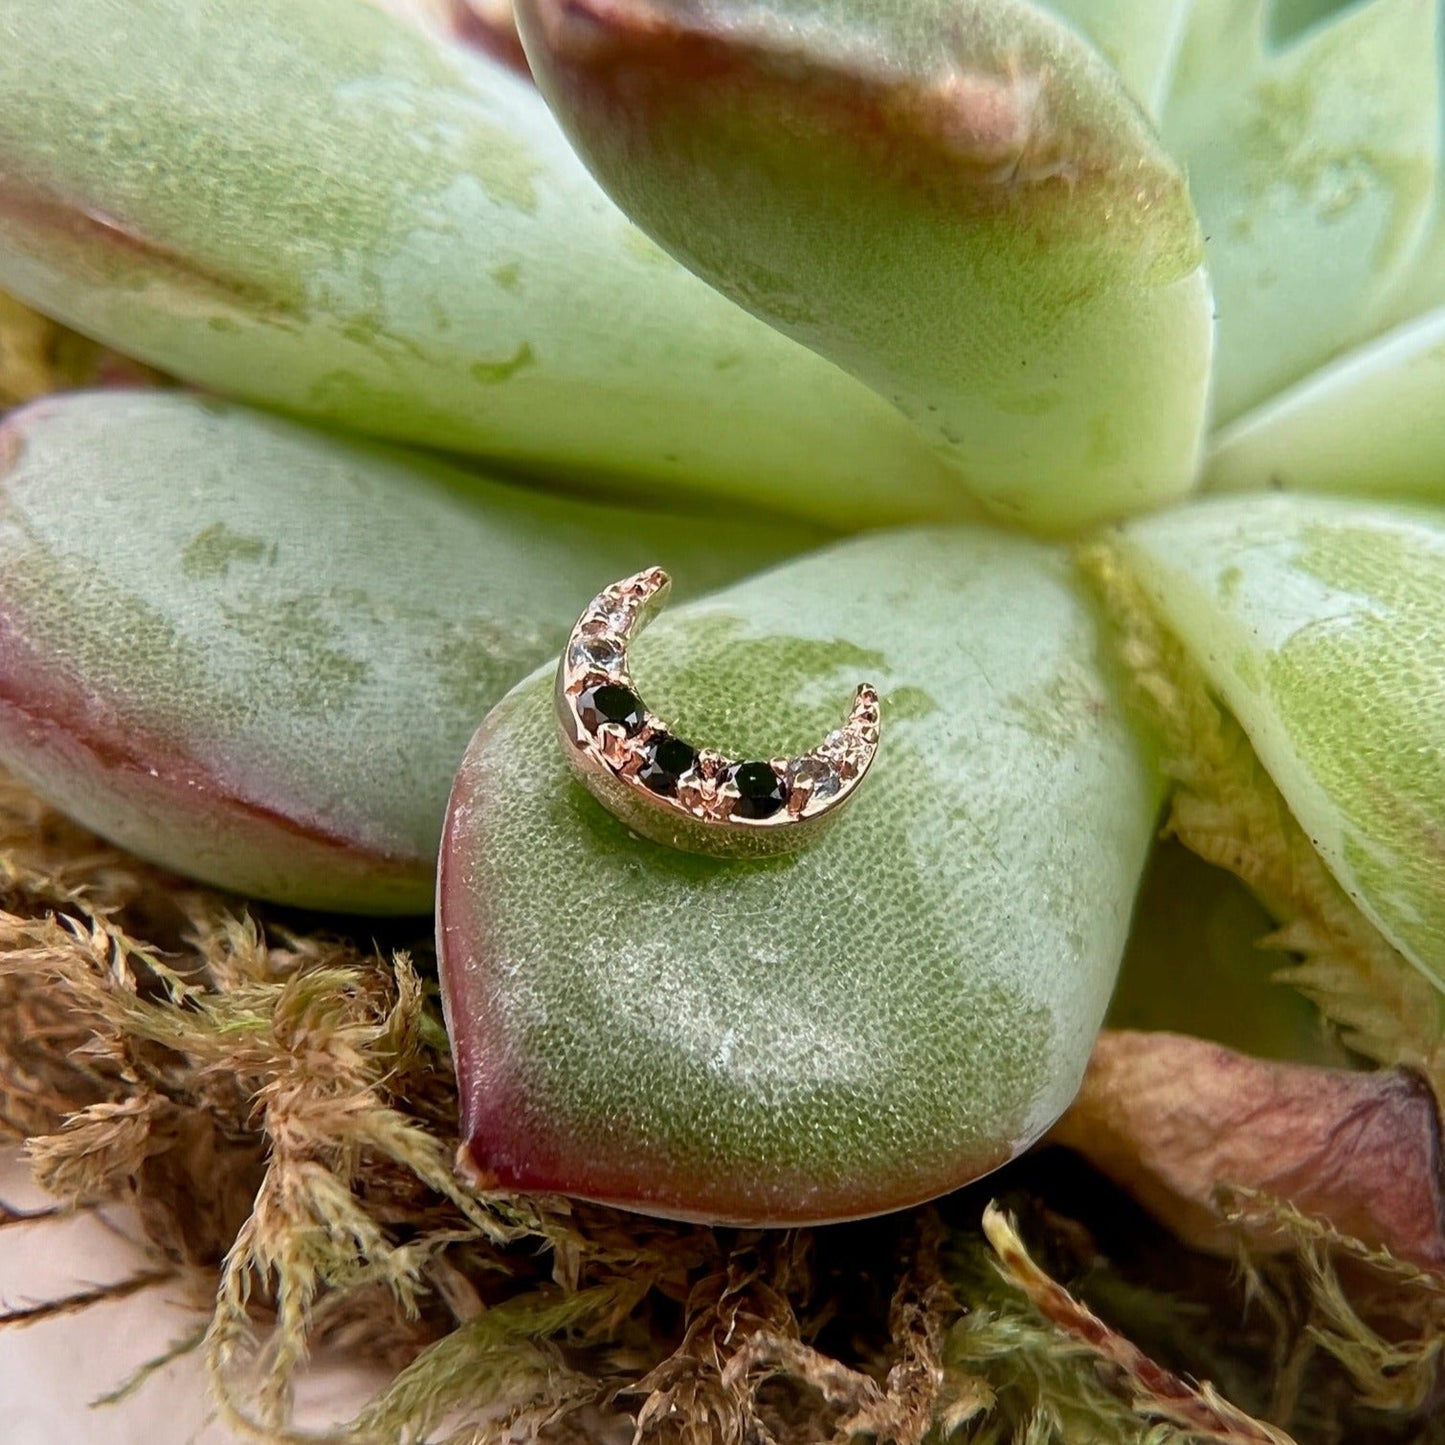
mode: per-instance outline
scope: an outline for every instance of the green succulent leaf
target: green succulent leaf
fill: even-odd
[[[1268,39],[1277,47],[1285,45],[1315,25],[1326,21],[1339,12],[1356,4],[1359,0],[1270,0],[1267,15]]]
[[[1175,632],[1241,724],[1294,815],[1342,886],[1389,940],[1434,980],[1445,985],[1445,512],[1291,495],[1213,500],[1124,527],[1120,545],[1162,620]]]
[[[923,0],[905,7],[871,0],[782,0],[765,8],[738,0],[525,0],[518,17],[537,79],[585,159],[629,213],[687,265],[754,312],[868,382],[912,418],[993,512],[1036,528],[1065,528],[1181,495],[1196,472],[1213,333],[1201,237],[1183,177],[1111,69],[1069,25],[1022,0]]]
[[[685,738],[748,758],[810,748],[836,721],[860,679],[884,692],[882,749],[848,813],[815,847],[772,861],[718,861],[638,840],[574,781],[557,743],[551,670],[523,682],[491,714],[470,746],[451,798],[438,895],[442,971],[469,1150],[482,1176],[527,1189],[554,1189],[671,1215],[772,1223],[856,1216],[927,1198],[996,1166],[1036,1138],[1073,1096],[1110,994],[1158,803],[1150,767],[1098,660],[1098,632],[1061,551],[1000,532],[975,529],[874,534],[786,565],[708,600],[667,612],[633,646],[633,673],[649,705]]]
[[[1168,91],[1192,0],[1048,0],[1047,7],[1075,25],[1092,41],[1142,107],[1157,119]]]
[[[1390,293],[1411,268],[1432,218],[1440,153],[1437,0],[1381,0],[1350,7],[1276,51],[1268,42],[1266,0],[1201,0],[1195,5],[1162,124],[1166,141],[1185,166],[1206,234],[1219,320],[1214,409],[1226,423],[1391,323]]]
[[[1208,864],[1173,838],[1157,845],[1142,880],[1125,955],[1104,1026],[1109,1029],[1174,1033],[1216,1041],[1250,1056],[1341,1067],[1349,1066],[1350,1055],[1338,1038],[1321,1027],[1320,1010],[1281,974],[1279,949],[1265,946],[1278,927],[1264,907],[1233,874]]]
[[[110,394],[46,400],[11,415],[0,428],[0,761],[75,818],[139,854],[228,888],[285,902],[366,912],[427,912],[450,779],[479,719],[519,679],[556,652],[589,597],[608,582],[665,557],[689,590],[719,584],[808,543],[808,532],[773,522],[668,518],[505,487],[385,448],[345,441],[237,407],[166,394]]]
[[[849,523],[960,515],[965,495],[897,413],[847,376],[748,316],[676,265],[623,219],[582,169],[532,86],[499,64],[425,34],[363,0],[70,0],[62,6],[0,1],[0,286],[84,332],[206,387],[377,434],[493,456],[547,474],[659,491],[678,487],[756,499]]]
[[[1205,485],[1222,490],[1255,490],[1270,486],[1445,502],[1445,309],[1439,309],[1353,352],[1236,421],[1213,438]]]

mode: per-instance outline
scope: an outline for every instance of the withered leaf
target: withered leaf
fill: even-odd
[[[1445,1174],[1442,1170],[1439,1112],[1433,1093],[1419,1076],[1401,1069],[1360,1072],[1255,1059],[1210,1042],[1164,1032],[1105,1031],[1099,1038],[1080,1093],[1048,1138],[1076,1150],[1195,1248],[1230,1253],[1238,1242],[1239,1227],[1227,1223],[1216,1200],[1231,1185],[1278,1197],[1342,1231],[1428,1269],[1445,1269]],[[1244,1226],[1253,1249],[1285,1249],[1287,1236],[1261,1224]]]

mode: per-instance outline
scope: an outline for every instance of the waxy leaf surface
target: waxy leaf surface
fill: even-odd
[[[745,306],[869,383],[912,418],[985,504],[1003,517],[1039,528],[1063,528],[1182,494],[1194,481],[1213,334],[1200,233],[1183,177],[1114,73],[1072,27],[1023,0],[920,0],[905,7],[866,0],[778,0],[764,8],[738,0],[524,0],[517,18],[539,84],[588,163],[633,218],[689,266]]]
[[[1445,512],[1295,495],[1212,500],[1125,526],[1120,546],[1162,620],[1175,632],[1239,721],[1296,817],[1344,889],[1392,942],[1435,980],[1445,985]]]
[[[70,0],[62,6],[0,0],[0,286],[84,332],[206,387],[382,435],[494,456],[554,478],[747,496],[851,524],[960,513],[964,497],[905,421],[863,387],[748,316],[676,265],[625,221],[582,169],[532,85],[495,61],[428,35],[360,0]]]
[[[1352,6],[1277,48],[1270,35],[1267,0],[1197,0],[1161,124],[1171,150],[1187,167],[1190,189],[1204,224],[1219,321],[1214,403],[1217,419],[1228,422],[1391,323],[1389,294],[1408,274],[1431,221],[1440,151],[1437,0],[1378,0]]]
[[[1360,348],[1244,416],[1212,438],[1205,485],[1218,490],[1258,490],[1276,487],[1445,502],[1445,310],[1444,306]]]
[[[712,861],[635,838],[572,778],[557,741],[550,669],[521,684],[492,713],[471,744],[452,795],[438,889],[441,965],[469,1155],[480,1177],[523,1189],[556,1190],[672,1216],[774,1223],[865,1215],[930,1197],[998,1165],[1034,1140],[1073,1097],[1113,983],[1158,801],[1146,761],[1097,662],[1098,636],[1061,551],[1001,533],[977,529],[875,534],[786,565],[703,602],[667,611],[631,648],[641,695],[685,739],[759,759],[805,750],[836,724],[860,679],[884,693],[882,749],[848,813],[814,848],[770,861]]]
[[[1077,27],[1098,49],[1145,111],[1157,119],[1167,92],[1193,0],[1048,0],[1047,7]]]
[[[557,650],[590,595],[615,578],[666,557],[686,590],[727,581],[808,541],[807,533],[772,522],[724,523],[615,509],[493,484],[389,449],[345,441],[235,406],[151,393],[78,396],[37,402],[0,424],[0,762],[83,823],[144,857],[237,891],[293,903],[366,912],[428,911],[449,782],[475,725],[510,686]]]

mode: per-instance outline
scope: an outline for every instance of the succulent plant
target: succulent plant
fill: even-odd
[[[326,435],[231,404],[155,391],[47,397],[0,421],[0,575],[1,733],[6,764],[76,816],[142,856],[238,892],[309,907],[368,913],[429,912],[434,892],[435,863],[451,777],[476,723],[516,680],[557,652],[596,578],[641,567],[676,526],[671,515],[524,490],[384,446]],[[775,521],[767,531],[726,518],[709,519],[705,534],[670,541],[684,586],[704,590],[817,540],[808,527]]]
[[[459,764],[441,855],[438,934],[471,1171],[486,1184],[572,1193],[678,1217],[771,1223],[840,1218],[917,1202],[995,1166],[1035,1141],[1074,1095],[1109,998],[1162,796],[1174,785],[1180,836],[1242,873],[1317,965],[1312,992],[1360,1048],[1438,1073],[1445,924],[1445,193],[1441,180],[1440,10],[1434,0],[1056,0],[748,0],[522,0],[519,26],[538,84],[357,0],[73,0],[62,8],[0,0],[0,287],[110,347],[233,402],[150,395],[49,401],[11,417],[0,441],[0,758],[85,823],[168,865],[260,897],[361,911],[427,906],[445,782]],[[701,861],[635,838],[570,781],[552,735],[549,659],[587,596],[646,560],[729,590],[672,610],[635,648],[650,695],[698,741],[762,756],[806,742],[838,712],[861,668],[883,687],[887,741],[853,815],[813,851],[772,863]],[[513,485],[499,484],[304,422],[482,458]],[[768,568],[813,541],[802,521],[866,533]]]

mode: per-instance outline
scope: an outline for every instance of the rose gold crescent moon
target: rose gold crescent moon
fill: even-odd
[[[559,661],[555,696],[558,727],[564,752],[575,775],[604,806],[640,835],[685,851],[724,857],[758,857],[794,851],[813,842],[835,823],[874,763],[880,740],[880,700],[872,684],[859,685],[846,720],[816,747],[798,756],[739,760],[690,744],[647,708],[632,681],[627,656],[629,644],[667,600],[672,580],[661,567],[651,567],[604,588],[580,615]]]

